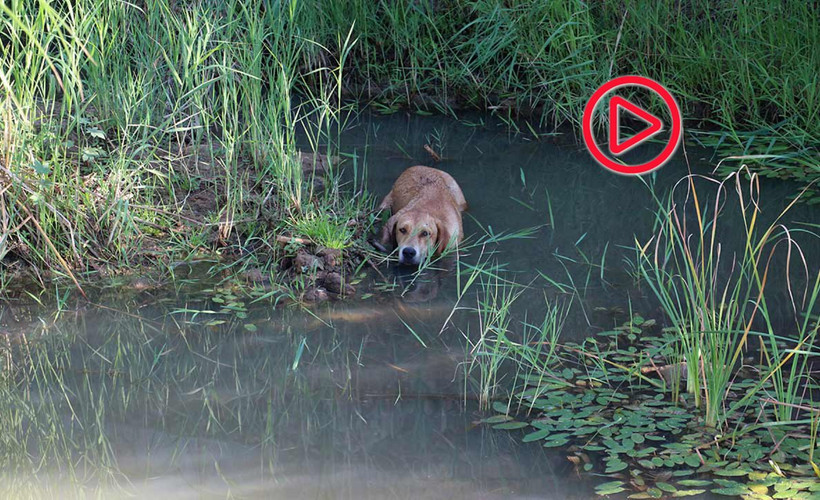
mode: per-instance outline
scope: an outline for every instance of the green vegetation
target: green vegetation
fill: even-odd
[[[313,172],[300,167],[296,136],[306,139],[313,152],[333,153],[348,113],[344,100],[366,100],[385,113],[404,105],[451,114],[460,106],[484,108],[508,119],[521,114],[537,117],[544,127],[577,123],[586,99],[596,87],[614,75],[637,73],[662,81],[682,101],[689,124],[719,130],[696,136],[700,142],[717,146],[722,155],[744,155],[745,163],[767,175],[795,179],[811,186],[818,177],[820,95],[818,6],[811,2],[663,2],[636,0],[624,3],[563,1],[498,3],[493,1],[389,2],[266,2],[262,1],[194,2],[86,0],[71,3],[13,1],[2,6],[0,34],[4,42],[0,62],[0,123],[2,127],[2,201],[0,254],[5,264],[27,263],[42,280],[46,275],[107,274],[145,264],[166,263],[219,249],[223,256],[246,257],[281,233],[306,231],[307,239],[336,247],[353,247],[369,221],[358,217],[371,206],[367,196],[356,196],[357,203],[343,203],[336,168],[331,168],[325,188],[314,191]],[[340,229],[339,222],[358,221],[357,230]],[[802,199],[816,201],[813,190]]]
[[[657,215],[657,231],[652,242],[640,247],[639,262],[642,276],[660,302],[667,318],[680,336],[680,361],[687,373],[703,375],[686,377],[686,391],[693,396],[695,407],[704,407],[706,426],[714,427],[725,418],[723,404],[732,376],[751,335],[759,333],[754,328],[755,320],[765,322],[762,340],[768,341],[771,357],[766,378],[775,377],[777,395],[792,404],[800,381],[807,376],[805,363],[797,363],[805,344],[811,348],[815,332],[807,332],[805,319],[795,348],[798,353],[792,365],[788,390],[783,386],[780,341],[768,314],[765,290],[768,284],[767,277],[778,272],[772,262],[775,246],[788,246],[784,272],[787,277],[795,265],[803,265],[806,276],[813,271],[804,263],[791,262],[792,251],[802,253],[790,230],[780,224],[790,205],[765,227],[759,227],[762,218],[759,207],[750,201],[761,197],[755,173],[752,180],[747,193],[746,183],[735,174],[717,185],[717,195],[712,199],[697,191],[697,183],[703,181],[696,176],[687,176],[677,186],[685,189],[688,202],[680,203],[683,197],[673,191],[668,203]],[[725,221],[721,214],[732,209],[738,214],[744,233],[741,248],[733,248],[723,242]],[[809,314],[814,312],[816,296],[812,295],[810,300],[800,302],[799,308]],[[806,294],[790,290],[788,295],[806,298]],[[791,306],[796,311],[799,304],[792,302]]]
[[[418,2],[380,2],[361,0],[337,3],[313,2],[313,8],[303,10],[299,22],[305,35],[333,47],[339,32],[351,29],[358,40],[349,57],[347,88],[356,96],[374,100],[385,113],[406,105],[453,114],[453,108],[464,106],[486,109],[507,118],[522,114],[535,116],[542,125],[578,124],[586,101],[597,87],[616,75],[638,74],[661,81],[679,99],[688,128],[705,128],[717,131],[696,136],[699,142],[719,147],[721,156],[741,155],[765,175],[793,179],[808,185],[820,178],[820,71],[820,22],[820,9],[815,2],[754,0],[743,2],[629,0],[625,2],[583,2],[578,0],[497,2],[493,0]]]
[[[275,238],[281,235],[303,236],[319,245],[343,248],[359,245],[371,221],[357,218],[372,205],[368,196],[343,196],[339,189],[340,168],[331,161],[347,111],[338,100],[348,38],[340,39],[333,55],[303,37],[297,21],[303,9],[295,3],[251,1],[203,2],[187,6],[155,0],[134,3],[104,0],[63,3],[13,1],[2,6],[0,34],[4,41],[0,63],[0,122],[3,132],[1,172],[0,257],[4,263],[4,281],[11,280],[13,266],[24,263],[42,279],[67,275],[79,286],[80,278],[121,272],[145,266],[170,266],[173,261],[217,255],[244,262],[243,267],[267,268],[285,254]],[[310,154],[299,154],[296,137],[308,142]]]
[[[591,326],[602,329],[580,343],[560,339],[565,322],[561,307],[548,303],[541,322],[518,318],[511,312],[524,287],[506,280],[491,266],[492,279],[481,279],[487,268],[474,270],[467,282],[483,284],[474,316],[481,329],[466,369],[479,394],[498,414],[484,420],[498,429],[526,429],[525,442],[540,442],[547,447],[566,447],[577,469],[616,478],[597,487],[602,496],[633,490],[629,498],[680,497],[710,492],[748,498],[814,498],[820,490],[820,468],[815,461],[820,410],[816,374],[813,368],[819,354],[816,341],[820,327],[820,270],[807,258],[800,243],[818,239],[816,234],[783,224],[796,199],[774,216],[761,214],[759,178],[752,172],[749,183],[738,174],[722,181],[695,175],[684,177],[666,200],[658,200],[655,234],[635,241],[635,278],[660,305],[664,317],[648,318],[630,310],[623,322]],[[582,293],[575,285],[547,281],[573,301]],[[499,394],[513,386],[508,399]]]

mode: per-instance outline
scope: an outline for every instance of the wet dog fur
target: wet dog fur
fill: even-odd
[[[440,170],[424,166],[414,166],[405,170],[395,182],[391,190],[380,203],[380,210],[390,210],[392,214],[382,229],[379,242],[380,248],[386,252],[398,247],[399,264],[417,265],[430,256],[437,256],[450,247],[456,247],[463,238],[463,233],[461,212],[466,210],[468,206],[463,194],[456,181],[447,173]]]

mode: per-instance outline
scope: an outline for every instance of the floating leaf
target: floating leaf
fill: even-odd
[[[809,498],[808,493],[803,494],[798,490],[790,489],[785,490],[774,493],[771,497],[775,499],[789,499],[794,500],[802,498]]]
[[[565,438],[558,438],[560,439],[552,440],[548,440],[542,445],[545,447],[556,447],[561,446],[569,442],[569,439]]]
[[[492,406],[493,410],[499,413],[501,413],[506,415],[507,414],[509,410],[507,405],[499,401],[495,401]]]
[[[526,422],[511,421],[513,422],[507,422],[499,424],[493,426],[494,429],[503,430],[510,430],[521,429],[530,425]]]
[[[732,469],[726,468],[728,469],[718,469],[712,472],[717,475],[725,477],[733,477],[746,476],[752,470],[744,468],[736,468]]]
[[[711,480],[684,479],[677,482],[679,485],[686,486],[707,486],[712,484]]]
[[[511,420],[511,417],[510,417],[506,415],[495,415],[482,420],[482,423],[489,424],[494,424]]]
[[[749,493],[749,491],[746,487],[738,486],[740,487],[724,488],[717,488],[710,491],[715,494],[727,496],[741,496]]]
[[[656,484],[657,488],[661,489],[663,491],[672,493],[677,491],[676,487],[668,483],[662,482],[657,482]]]
[[[680,469],[675,471],[671,474],[675,477],[681,477],[688,476],[694,474],[694,471],[689,469]]]
[[[728,488],[741,487],[745,487],[744,485],[736,481],[721,479],[717,478],[713,481],[717,484]]]
[[[702,465],[699,456],[696,454],[690,454],[684,458],[684,462],[691,467],[698,467]]]
[[[525,435],[522,440],[524,442],[530,442],[540,440],[547,436],[551,433],[551,429],[542,429]]]
[[[750,490],[755,493],[760,494],[767,494],[769,489],[768,486],[761,484],[749,484],[751,485],[747,485]]]
[[[700,489],[694,489],[690,490],[679,490],[675,492],[672,496],[675,497],[683,497],[699,495],[705,493],[706,490]]]
[[[615,459],[607,461],[607,467],[605,471],[608,474],[620,471],[626,469],[628,466],[628,464],[619,459]]]
[[[596,494],[603,496],[611,495],[619,493],[625,491],[623,481],[611,481],[595,486]]]

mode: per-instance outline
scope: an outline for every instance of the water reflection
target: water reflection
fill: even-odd
[[[383,270],[394,289],[365,300],[321,304],[310,310],[259,303],[247,306],[247,317],[218,313],[211,282],[151,291],[100,290],[94,300],[103,307],[78,306],[55,314],[7,305],[1,319],[7,330],[0,402],[2,497],[96,497],[433,498],[591,498],[594,492],[590,476],[578,477],[562,452],[520,443],[520,434],[473,425],[483,416],[475,400],[480,376],[469,372],[476,322],[467,308],[476,305],[479,287],[459,298],[457,268],[416,277],[398,269]],[[635,236],[649,237],[653,227],[653,194],[634,179],[606,174],[577,147],[532,140],[442,119],[392,117],[363,124],[346,135],[344,148],[367,159],[369,188],[381,195],[405,166],[428,162],[422,147],[435,130],[446,161],[439,166],[455,175],[472,205],[464,232],[478,235],[537,226],[533,237],[473,250],[462,259],[468,265],[496,260],[509,278],[530,286],[515,306],[511,329],[517,332],[524,317],[537,318],[547,299],[573,304],[562,338],[579,339],[614,321],[612,311],[634,309],[649,317],[659,317],[656,306],[635,283],[626,262]],[[679,160],[647,179],[662,194],[689,168]],[[795,220],[811,221],[811,209],[801,206],[794,215]],[[382,277],[372,276],[362,290],[384,285]],[[766,197],[776,214],[783,196]],[[693,161],[692,169],[708,170],[708,161]],[[816,241],[803,249],[817,253]],[[501,386],[511,381],[500,374]]]
[[[207,301],[189,299],[184,314],[153,304],[141,307],[136,303],[111,305],[112,310],[93,310],[32,333],[39,341],[20,339],[10,348],[15,361],[2,390],[4,428],[17,430],[5,435],[4,496],[124,496],[328,498],[508,498],[552,491],[564,499],[586,489],[566,482],[569,465],[560,455],[549,455],[537,447],[520,448],[515,435],[472,425],[479,417],[471,397],[464,398],[464,349],[460,340],[420,326],[437,323],[447,311],[438,306],[391,306],[359,308],[348,304],[330,304],[316,315],[332,327],[314,323],[316,319],[294,309],[254,310],[249,319],[204,326],[193,311],[209,309]],[[241,328],[249,320],[260,326],[254,333]],[[406,334],[411,323],[420,337]]]

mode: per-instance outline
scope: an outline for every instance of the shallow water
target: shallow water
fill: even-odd
[[[498,233],[538,227],[531,238],[510,240],[484,250],[493,256],[480,255],[481,248],[471,249],[468,261],[489,260],[501,262],[518,283],[532,283],[538,293],[527,294],[519,301],[525,309],[536,310],[543,305],[543,292],[555,299],[563,299],[542,279],[544,275],[561,284],[575,286],[584,299],[576,304],[564,337],[576,340],[588,337],[596,308],[630,308],[646,316],[661,316],[656,303],[645,295],[650,291],[635,286],[631,267],[635,260],[634,242],[648,243],[654,234],[653,222],[658,205],[674,189],[678,203],[685,199],[687,185],[680,180],[688,174],[710,175],[718,161],[711,151],[691,146],[681,147],[669,163],[643,178],[614,174],[597,165],[581,144],[566,136],[534,138],[526,134],[511,135],[504,124],[487,120],[483,127],[472,127],[446,118],[413,116],[374,120],[347,133],[345,147],[367,160],[368,187],[380,195],[387,192],[395,179],[406,167],[417,164],[433,165],[452,174],[457,179],[471,208],[464,218],[465,235],[475,241],[487,230]],[[741,249],[745,238],[733,186],[730,182],[719,229],[724,255]],[[795,192],[795,185],[762,179],[760,193],[761,220],[772,220],[786,207]],[[820,208],[798,204],[791,208],[783,222],[793,228],[820,221]],[[810,264],[820,259],[820,242],[817,238],[795,234]],[[715,185],[701,180],[697,181],[702,206],[711,208]],[[783,293],[770,299],[783,302],[772,310],[790,311],[782,273],[771,273]],[[637,163],[655,155],[657,145],[636,148],[626,159]],[[435,165],[423,145],[432,145],[445,160]],[[686,215],[690,220],[694,213],[690,206]],[[449,300],[455,296],[451,286]]]
[[[432,273],[429,281],[403,294],[398,289],[363,300],[320,304],[310,313],[298,308],[246,304],[249,315],[217,315],[213,295],[231,293],[210,283],[182,282],[179,290],[129,292],[101,291],[99,301],[106,307],[29,317],[6,308],[2,322],[18,328],[6,365],[32,367],[14,375],[18,388],[3,382],[0,415],[4,427],[21,429],[4,437],[3,496],[212,498],[594,498],[594,485],[609,478],[577,475],[563,452],[520,443],[520,434],[475,425],[484,415],[475,400],[475,375],[467,376],[470,324],[462,311],[441,331],[457,297],[455,272]],[[558,140],[511,136],[494,124],[479,128],[444,118],[397,116],[367,119],[344,135],[343,149],[367,166],[367,187],[381,196],[406,166],[431,163],[422,146],[430,144],[447,159],[437,166],[455,175],[472,207],[464,223],[467,235],[539,227],[533,237],[472,249],[463,261],[498,260],[517,283],[533,283],[519,301],[517,313],[539,314],[545,297],[573,303],[564,338],[580,339],[614,321],[594,308],[630,307],[650,318],[659,313],[624,269],[625,247],[652,234],[652,192],[637,179],[611,174],[598,167],[580,147]],[[661,194],[688,172],[681,153],[649,180]],[[574,282],[582,298],[553,292],[540,273],[562,283]],[[692,171],[706,172],[711,164],[706,151],[688,151]],[[783,206],[788,186],[772,186],[774,211]],[[400,270],[383,268],[388,280],[408,281]],[[808,222],[815,212],[801,206],[792,216]],[[359,288],[360,292],[382,279],[372,275]],[[189,276],[207,274],[197,267]],[[604,273],[588,263],[604,264]]]

